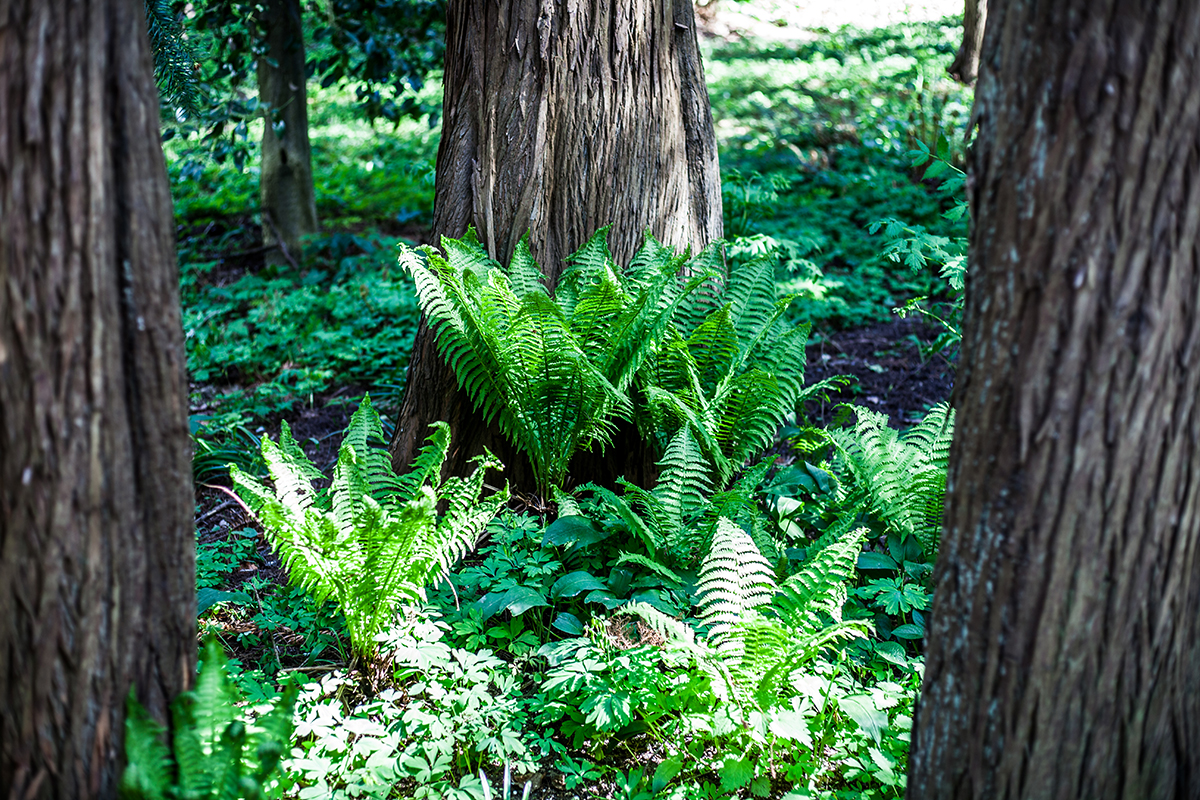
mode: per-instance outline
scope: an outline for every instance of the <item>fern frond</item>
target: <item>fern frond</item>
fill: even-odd
[[[663,459],[657,464],[661,469],[658,483],[659,489],[657,494],[674,527],[681,527],[684,520],[701,508],[712,489],[712,477],[705,468],[706,460],[702,449],[694,435],[692,426],[686,425],[679,429],[667,447]]]
[[[697,589],[698,619],[710,628],[709,639],[727,663],[737,664],[743,645],[731,632],[749,611],[757,609],[769,603],[776,590],[772,570],[746,532],[729,520],[722,518],[717,523],[711,549],[702,564]]]
[[[902,535],[916,537],[929,557],[936,554],[941,528],[948,453],[953,430],[953,411],[944,403],[931,409],[921,423],[903,435],[888,427],[886,415],[856,407],[857,420],[853,429],[830,432],[833,440],[854,481],[864,494],[870,509],[887,525]]]
[[[170,752],[162,739],[164,729],[151,718],[143,706],[136,701],[135,689],[131,688],[126,704],[127,712],[125,726],[125,749],[127,766],[122,776],[119,791],[121,798],[143,798],[147,800],[165,800],[164,791],[172,784]]]
[[[759,257],[751,260],[731,272],[726,298],[730,304],[733,322],[739,331],[755,333],[765,330],[772,324],[776,301],[775,260],[769,257]]]
[[[172,702],[173,734],[170,749],[160,740],[162,729],[150,719],[131,693],[128,702],[126,745],[127,765],[118,791],[122,800],[158,800],[183,797],[224,798],[261,796],[263,785],[279,766],[280,757],[291,738],[293,708],[298,689],[289,687],[264,715],[242,722],[237,707],[245,705],[243,697],[227,676],[227,661],[219,645],[211,640],[205,646],[202,665],[195,690],[181,694]]]
[[[683,586],[683,579],[676,573],[657,561],[640,554],[632,553],[621,553],[616,562],[617,565],[629,563],[638,565],[652,572],[667,582],[677,587]]]
[[[825,626],[821,614],[840,622],[842,606],[847,598],[844,584],[854,576],[858,556],[868,529],[862,526],[851,531],[814,553],[810,547],[808,558],[797,572],[781,584],[774,605],[779,618],[787,625],[811,631],[819,630]]]
[[[525,233],[518,242],[508,271],[508,278],[513,292],[516,297],[521,299],[532,293],[547,294],[544,274],[534,258],[529,247],[529,234]]]
[[[675,315],[674,321],[679,333],[685,338],[690,337],[705,319],[724,304],[726,296],[725,289],[728,283],[724,252],[724,242],[718,240],[709,244],[681,267],[680,273],[684,275],[695,275],[704,276],[703,282],[683,299]]]

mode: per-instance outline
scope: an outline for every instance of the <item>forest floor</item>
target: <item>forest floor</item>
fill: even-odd
[[[887,415],[892,428],[905,428],[919,420],[932,405],[950,399],[956,359],[944,353],[926,354],[939,331],[917,320],[897,318],[861,328],[834,332],[811,339],[807,353],[807,382],[811,384],[840,375],[845,379],[843,385],[805,403],[807,422],[824,427],[832,423],[845,404],[854,403]],[[316,466],[323,469],[335,464],[342,434],[362,392],[356,387],[344,387],[286,415],[290,430]],[[197,486],[197,530],[226,531],[252,525],[242,508],[221,488]],[[277,438],[281,421],[274,418],[262,434]]]
[[[831,325],[814,329],[807,352],[807,384],[843,375],[842,385],[808,401],[804,408],[807,423],[824,427],[837,423],[848,403],[886,414],[892,427],[902,429],[919,420],[932,405],[951,398],[955,357],[946,353],[929,354],[930,347],[941,331],[917,319],[892,317],[869,325],[840,330]],[[835,30],[846,24],[870,29],[900,21],[936,20],[961,12],[961,0],[799,0],[770,0],[748,6],[728,0],[713,0],[714,12],[701,18],[705,36],[783,45],[810,40],[818,29]],[[199,546],[242,542],[241,557],[223,590],[252,592],[262,605],[254,585],[286,586],[288,576],[255,522],[224,486],[196,485],[196,533]],[[314,669],[303,636],[276,617],[237,615],[218,609],[206,617],[208,632],[219,628],[229,654],[244,665],[260,664],[273,649],[275,660],[290,669]],[[335,464],[343,432],[367,386],[347,385],[313,396],[283,413],[294,436],[316,466],[326,472]],[[242,238],[222,238],[223,253],[212,253],[215,265],[204,280],[224,287],[242,275],[257,272],[263,267],[257,228],[249,217],[240,221]],[[363,218],[365,227],[419,243],[429,241],[429,231],[418,223]],[[193,385],[193,414],[210,413],[209,399],[230,387]],[[253,421],[257,435],[278,436],[282,417],[278,413]],[[550,775],[538,798],[563,797],[561,776]],[[399,395],[384,397],[372,390],[372,399],[383,414],[394,413]],[[790,446],[782,440],[773,452],[786,452]]]

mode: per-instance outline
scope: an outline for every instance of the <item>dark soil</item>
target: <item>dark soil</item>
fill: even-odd
[[[838,375],[848,376],[845,385],[805,404],[805,411],[811,423],[824,426],[833,422],[842,404],[853,403],[888,415],[892,427],[905,428],[918,421],[932,405],[951,398],[956,358],[947,353],[928,355],[921,354],[937,337],[940,331],[916,320],[898,318],[866,328],[837,332],[819,338],[814,336],[808,348],[807,382],[811,384]]]

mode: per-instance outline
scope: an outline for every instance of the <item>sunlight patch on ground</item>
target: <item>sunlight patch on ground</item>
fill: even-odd
[[[709,35],[726,37],[731,35],[776,42],[796,41],[811,38],[810,30],[822,28],[834,30],[847,25],[863,28],[874,28],[907,21],[914,22],[936,20],[963,13],[963,0],[757,0],[747,3],[732,3],[727,0],[719,0],[716,14],[702,26]]]

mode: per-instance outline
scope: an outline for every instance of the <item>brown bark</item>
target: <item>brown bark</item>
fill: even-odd
[[[980,53],[987,18],[987,0],[965,0],[963,40],[954,60],[947,71],[950,76],[966,85],[970,85],[974,83],[978,74]]]
[[[262,147],[260,181],[264,244],[278,246],[267,251],[266,262],[297,267],[302,257],[302,237],[318,231],[307,116],[305,56],[300,0],[267,0],[262,19],[266,34],[267,53],[258,62],[259,100],[266,110]]]
[[[956,388],[958,430],[951,455],[944,537],[937,568],[924,684],[916,722],[908,788],[908,798],[1171,798],[1200,796],[1200,408],[1200,241],[1200,5],[1188,0],[1011,0],[992,5],[975,105],[981,129],[972,157],[973,213],[962,364]]]
[[[520,236],[529,231],[533,253],[553,283],[563,268],[563,260],[600,226],[613,224],[609,241],[618,263],[627,264],[647,229],[676,248],[699,248],[722,234],[717,153],[690,0],[568,0],[552,3],[529,0],[453,0],[449,7],[442,139],[438,154],[434,233],[459,238],[471,224],[492,256],[506,264]],[[486,446],[502,456],[516,485],[529,487],[528,472],[495,431],[487,430],[437,353],[430,331],[422,324],[416,338],[392,454],[398,469],[410,464],[433,421],[450,420],[455,448],[447,462],[448,473],[463,473],[467,458]],[[624,473],[637,481],[652,462],[636,437],[625,431],[604,464],[579,462],[572,468],[573,480],[608,479]]]
[[[124,731],[125,701],[132,685],[156,718],[165,720],[168,700],[189,685],[195,658],[194,540],[182,338],[170,197],[159,141],[159,108],[140,1],[132,0],[0,0],[0,797],[71,799],[115,796]]]

